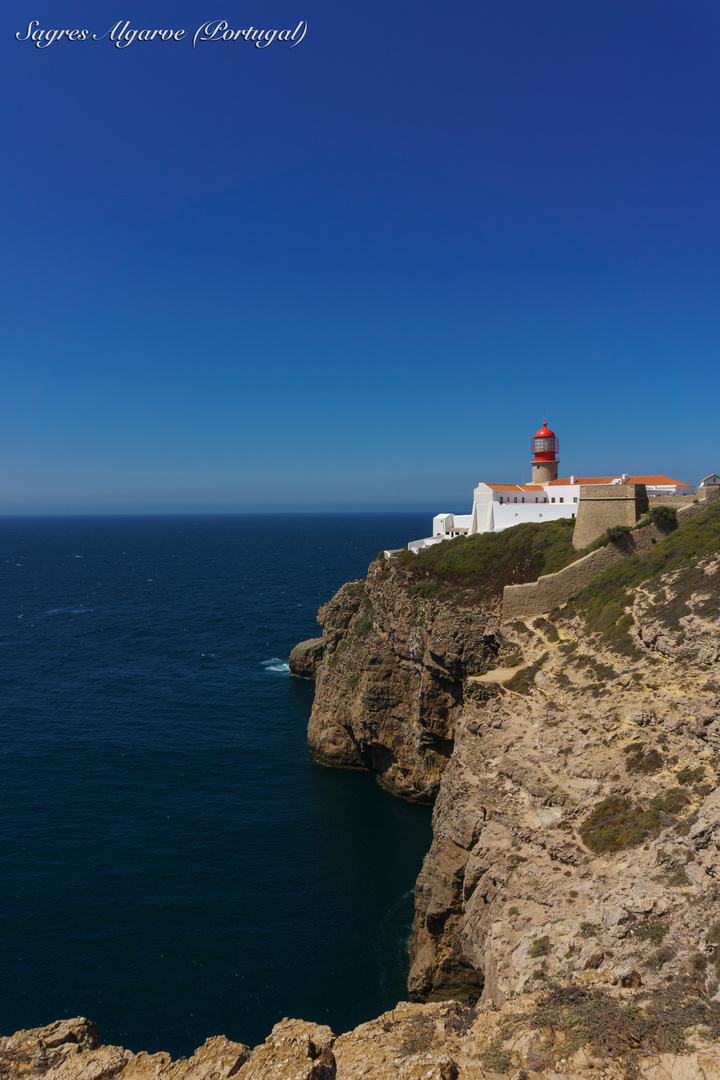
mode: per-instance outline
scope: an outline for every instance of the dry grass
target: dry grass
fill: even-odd
[[[690,1028],[699,1029],[710,1038],[720,1038],[720,1005],[677,987],[642,993],[629,1002],[614,997],[602,989],[571,986],[551,985],[540,997],[533,1012],[525,1018],[513,1018],[510,1024],[514,1032],[521,1028],[539,1029],[548,1032],[556,1054],[569,1055],[582,1046],[589,1046],[596,1054],[629,1063],[639,1054],[689,1051],[686,1035]],[[507,1025],[502,1033],[506,1039],[512,1032]]]

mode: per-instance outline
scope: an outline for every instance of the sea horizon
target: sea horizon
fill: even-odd
[[[24,511],[0,511],[0,520],[9,520],[17,518],[91,518],[104,517],[113,518],[136,517],[142,518],[165,517],[233,517],[270,515],[279,517],[316,516],[353,516],[384,515],[389,517],[407,515],[429,515],[431,519],[436,510],[425,508],[380,508],[303,508],[293,509],[264,508],[236,510],[112,510]],[[461,500],[444,500],[457,502]]]

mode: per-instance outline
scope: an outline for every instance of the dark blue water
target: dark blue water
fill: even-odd
[[[380,547],[397,546],[427,531],[427,514],[36,519],[0,519],[0,570],[3,580],[0,649],[0,1035],[81,1013],[98,1023],[103,1040],[138,1049],[187,1054],[213,1033],[255,1044],[286,1014],[329,1024],[344,1031],[404,998],[413,885],[430,842],[430,811],[390,797],[369,775],[321,768],[308,755],[305,732],[313,695],[312,684],[289,675],[284,662],[296,641],[319,634],[315,611],[345,581],[362,575]]]

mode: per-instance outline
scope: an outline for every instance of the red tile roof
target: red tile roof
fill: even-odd
[[[530,491],[542,491],[543,487],[540,485],[494,484],[485,485],[495,491],[519,491],[523,492]]]
[[[680,481],[675,480],[661,475],[653,475],[651,476],[630,476],[626,482],[628,484],[643,484],[651,486],[660,486],[683,485],[694,489],[693,485]],[[610,477],[578,477],[574,480],[576,484],[609,484],[619,477]],[[559,478],[550,482],[548,486],[562,486],[571,484],[571,478]]]

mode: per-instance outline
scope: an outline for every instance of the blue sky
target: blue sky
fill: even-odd
[[[561,474],[662,473],[692,482],[720,468],[716,391],[720,337],[720,8],[714,0],[450,0],[446,3],[403,0],[122,0],[4,0],[0,17],[2,267],[0,306],[4,386],[0,401],[0,513],[389,509],[468,510],[474,484],[529,478],[529,440],[545,414],[561,441]],[[187,29],[179,42],[56,41],[44,49],[22,40],[32,19],[44,29],[81,28],[102,36],[120,19],[135,28]],[[233,29],[308,26],[299,46],[189,41],[198,25],[222,17]]]

